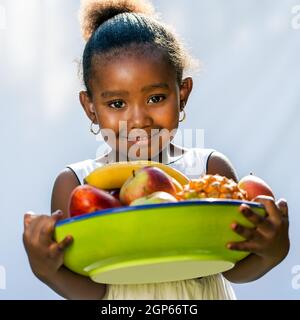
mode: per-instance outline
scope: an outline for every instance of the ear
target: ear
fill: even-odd
[[[98,123],[96,114],[92,100],[86,91],[81,91],[79,94],[79,96],[80,102],[88,118],[96,124]]]
[[[186,105],[191,92],[193,88],[193,79],[190,77],[186,77],[188,78],[183,79],[180,88],[180,111],[182,111],[184,109],[183,104]]]

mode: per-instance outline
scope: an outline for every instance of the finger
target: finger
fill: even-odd
[[[241,207],[241,211],[243,215],[249,222],[253,223],[256,228],[257,234],[259,234],[261,233],[265,235],[266,234],[273,230],[273,224],[269,221],[267,217],[261,215],[254,212],[248,205],[244,204]]]
[[[55,225],[56,223],[64,218],[64,215],[62,211],[60,210],[55,211],[53,214],[52,212],[51,219]]]
[[[285,199],[281,199],[276,203],[280,210],[283,216],[288,217],[288,204],[286,200]]]
[[[264,196],[259,196],[254,199],[255,202],[258,202],[264,205],[266,211],[271,219],[272,220],[277,222],[280,221],[281,217],[281,214],[279,209],[276,205],[274,200],[272,197]]]
[[[39,240],[41,243],[48,244],[48,245],[53,242],[53,235],[55,228],[56,223],[61,219],[63,215],[62,211],[58,210],[50,217],[47,217],[40,225]]]
[[[257,226],[261,224],[265,221],[265,217],[262,216],[256,213],[252,210],[251,209],[248,205],[244,204],[243,203],[240,207],[240,211],[247,220],[251,222],[254,226]]]
[[[258,249],[256,244],[254,243],[256,242],[248,241],[244,241],[240,242],[231,242],[227,244],[227,248],[230,250],[236,251],[240,251],[254,253],[258,253]]]
[[[23,219],[24,225],[24,229],[28,228],[33,219],[37,218],[38,216],[39,215],[35,215],[35,213],[31,211],[29,211],[25,213],[24,216],[24,221]]]
[[[236,233],[241,236],[245,239],[247,240],[251,240],[255,238],[256,238],[257,235],[255,234],[257,233],[255,228],[251,228],[245,227],[240,224],[236,222],[231,225],[231,229]]]
[[[53,243],[50,247],[50,256],[54,258],[63,253],[65,249],[69,247],[72,243],[73,241],[73,237],[69,235],[70,236],[65,237],[61,242],[57,243]]]
[[[52,227],[51,225],[56,223],[56,221],[60,218],[60,214],[57,211],[53,216],[45,215],[43,215],[39,216],[39,219],[37,219],[30,224],[30,231],[32,235],[32,237],[37,243],[41,242],[45,245],[48,245],[53,241],[52,236]]]
[[[65,237],[62,241],[57,244],[58,249],[59,251],[63,251],[68,247],[70,246],[73,241],[73,237],[69,235],[70,236]]]
[[[31,239],[35,238],[35,229],[37,225],[42,218],[42,216],[40,215],[32,215],[30,216],[26,216],[26,219],[24,216],[24,227],[25,227],[24,231],[27,235]]]
[[[34,230],[34,227],[40,218],[40,216],[36,215],[35,214],[31,212],[28,212],[24,214],[24,227],[23,240],[24,246],[27,241],[31,241],[35,238],[33,230]]]

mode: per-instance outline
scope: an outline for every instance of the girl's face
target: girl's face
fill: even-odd
[[[86,92],[80,92],[80,100],[89,118],[100,126],[102,132],[111,129],[107,142],[116,153],[119,158],[121,153],[126,159],[143,158],[151,159],[159,154],[171,141],[178,126],[180,112],[185,104],[192,89],[192,79],[187,77],[179,87],[175,71],[163,58],[160,54],[144,55],[126,55],[111,59],[96,57],[93,62],[93,67],[90,85],[92,95],[91,99]],[[114,134],[113,140],[110,134]]]

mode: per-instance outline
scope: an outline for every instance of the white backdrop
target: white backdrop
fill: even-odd
[[[253,283],[233,286],[239,299],[300,299],[300,283],[292,272],[292,268],[300,264],[299,244],[300,208],[298,202],[300,115],[300,54],[300,32],[297,15],[291,11],[300,0],[188,0],[184,1],[156,0],[154,3],[167,22],[174,25],[194,55],[202,61],[204,66],[202,72],[194,76],[195,87],[187,109],[187,119],[182,128],[205,129],[205,147],[214,148],[226,154],[234,164],[240,177],[252,171],[271,184],[277,196],[287,198],[290,206],[291,235],[292,247],[287,259],[261,279]],[[0,44],[1,166],[2,182],[0,188],[1,201],[0,224],[0,299],[61,299],[32,275],[22,244],[22,225],[23,213],[29,209],[42,213],[49,212],[52,185],[57,174],[66,164],[95,157],[98,143],[89,132],[89,123],[82,111],[78,101],[78,92],[80,87],[75,60],[81,57],[83,46],[80,36],[77,15],[79,0],[26,0],[0,0]]]

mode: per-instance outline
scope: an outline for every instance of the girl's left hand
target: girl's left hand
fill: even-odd
[[[270,261],[271,263],[278,264],[288,255],[290,245],[288,231],[289,227],[288,210],[287,201],[282,199],[275,203],[274,198],[263,196],[259,196],[252,201],[259,202],[264,205],[267,215],[263,217],[253,212],[249,206],[245,204],[240,205],[240,210],[244,217],[251,222],[255,226],[252,228],[246,227],[236,222],[231,225],[232,230],[243,237],[246,241],[238,242],[232,242],[227,245],[229,249],[233,250],[250,252]]]

